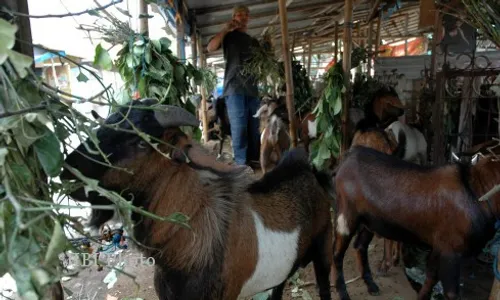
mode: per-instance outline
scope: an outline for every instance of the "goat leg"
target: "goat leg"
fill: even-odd
[[[445,299],[449,300],[453,300],[460,299],[459,293],[460,275],[460,255],[452,254],[450,255],[443,255],[440,257],[439,274],[439,278],[443,285]]]
[[[320,300],[331,300],[330,281],[329,279],[331,266],[332,265],[331,258],[331,251],[330,249],[332,237],[332,228],[333,227],[329,226],[324,234],[318,236],[313,243],[314,254],[313,255],[313,264],[317,283],[319,290]]]
[[[380,290],[376,283],[374,282],[368,259],[368,247],[374,236],[374,233],[370,231],[365,227],[362,227],[358,234],[354,243],[354,247],[356,250],[356,255],[358,267],[362,277],[368,289],[369,294],[373,296],[377,296],[380,294]]]
[[[430,300],[432,295],[433,288],[438,281],[439,261],[440,257],[439,253],[434,249],[430,255],[429,255],[426,267],[426,279],[422,287],[419,292],[417,300]]]
[[[378,274],[381,276],[386,276],[389,270],[392,266],[393,256],[393,241],[388,239],[384,239],[384,251],[382,260],[378,269]]]
[[[335,224],[335,237],[333,245],[334,252],[333,263],[333,277],[331,281],[334,283],[340,300],[350,300],[345,281],[343,270],[343,262],[345,255],[353,236],[352,232],[356,232],[356,228],[350,227],[342,212],[337,217]]]
[[[396,266],[400,266],[404,265],[402,263],[402,243],[400,242],[395,242],[396,253],[394,258],[393,265]]]

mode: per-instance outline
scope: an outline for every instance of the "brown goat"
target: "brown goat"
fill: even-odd
[[[288,113],[285,105],[283,104],[279,105],[278,102],[273,101],[269,101],[268,104],[263,104],[254,117],[261,119],[261,124],[265,124],[261,132],[260,162],[262,170],[264,174],[270,170],[269,166],[273,164],[276,165],[279,161],[283,153],[290,148],[290,143]]]
[[[484,195],[500,181],[500,161],[487,157],[480,159],[476,165],[454,164],[430,167],[417,165],[366,147],[356,146],[351,149],[337,171],[336,178],[335,230],[334,253],[335,285],[341,300],[349,299],[343,274],[343,258],[353,236],[359,227],[355,245],[362,264],[362,276],[370,294],[379,294],[379,289],[373,280],[368,261],[367,249],[375,233],[385,238],[410,244],[425,245],[433,249],[428,259],[427,280],[418,295],[418,299],[429,299],[434,285],[440,280],[443,284],[446,299],[457,299],[459,290],[460,258],[477,255],[494,234],[494,223],[500,215],[500,194],[496,194],[484,201],[478,203],[477,198]]]
[[[392,133],[379,128],[371,128],[364,130],[358,129],[354,135],[351,147],[360,146],[368,147],[389,155],[394,155],[398,157],[402,156],[404,151],[400,144],[397,143],[396,138]],[[402,243],[396,242],[389,239],[384,239],[384,250],[383,257],[378,269],[379,274],[386,275],[389,269],[394,265],[398,265],[402,263]],[[361,266],[360,256],[358,259],[358,266]],[[394,251],[395,253],[393,258]]]
[[[82,144],[66,158],[66,164],[78,170],[85,176],[98,180],[102,187],[118,192],[126,190],[135,205],[162,217],[178,212],[188,215],[191,229],[185,229],[173,223],[159,221],[151,218],[142,218],[136,212],[131,216],[136,223],[134,233],[144,253],[155,258],[155,288],[159,299],[218,299],[231,300],[252,295],[273,288],[272,299],[281,299],[286,280],[300,267],[313,261],[321,300],[331,299],[329,277],[331,258],[332,228],[329,209],[331,204],[330,190],[332,182],[325,173],[317,172],[308,165],[306,152],[296,148],[286,153],[278,166],[258,181],[240,167],[228,166],[203,153],[200,146],[193,142],[180,130],[178,126],[198,126],[196,118],[180,107],[159,105],[152,99],[146,99],[133,104],[127,120],[123,122],[126,109],[117,112],[106,119],[106,124],[120,124],[118,129],[102,126],[96,131],[100,147],[115,166],[129,170],[132,174],[96,163],[103,160],[100,156],[90,154]],[[120,130],[130,128],[129,122],[142,131],[161,141],[157,148],[168,155],[158,152],[138,135]],[[71,195],[75,200],[109,204],[109,200],[91,191],[87,196],[82,187]],[[105,211],[93,210],[91,224],[99,226],[113,216]],[[76,179],[70,170],[65,170],[60,177],[64,180]],[[151,109],[140,109],[133,106],[147,106]],[[82,154],[94,158],[88,161]]]

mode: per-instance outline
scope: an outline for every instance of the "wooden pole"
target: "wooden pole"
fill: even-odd
[[[433,36],[432,42],[430,73],[431,79],[435,79],[436,75],[437,63],[436,65],[437,57],[437,49],[439,33],[440,33],[442,27],[441,16],[440,12],[436,8],[435,13],[435,20]]]
[[[196,21],[194,21],[192,25],[191,33],[192,31],[191,38],[191,42],[192,56],[193,66],[197,68],[198,66],[198,54],[197,47],[198,49],[197,41],[198,43],[197,36],[197,28]]]
[[[309,39],[308,50],[308,61],[307,70],[308,76],[312,75],[310,74],[312,58],[312,41],[313,40]]]
[[[338,35],[339,35],[338,29],[339,25],[338,21],[335,22],[334,36],[335,44],[334,48],[334,52],[335,62],[339,62],[338,61],[339,39]]]
[[[409,14],[407,14],[405,18],[405,35],[408,35],[409,19]],[[409,40],[405,39],[405,56],[408,56],[408,41]]]
[[[344,27],[343,60],[344,80],[344,84],[346,88],[346,92],[344,95],[342,109],[342,132],[341,155],[348,149],[349,141],[349,122],[348,124],[349,116],[350,86],[351,53],[352,43],[352,29],[353,25],[352,21],[353,15],[353,0],[345,0],[344,13]]]
[[[297,146],[297,141],[296,122],[295,118],[294,95],[294,89],[292,77],[292,69],[290,53],[289,51],[288,36],[287,17],[286,0],[279,0],[279,12],[281,25],[282,39],[282,46],[284,58],[285,75],[287,95],[286,96],[286,105],[288,110],[288,114],[290,122],[290,127],[291,147],[294,148]]]
[[[207,93],[206,89],[202,86],[201,89],[202,101],[201,99],[202,121],[202,135],[204,143],[208,143],[208,126],[207,105]],[[200,34],[196,32],[197,36],[198,43],[198,51],[200,55],[200,64],[203,69],[206,65],[206,61],[202,46]],[[224,145],[220,145],[221,147]]]
[[[147,35],[148,29],[148,18],[146,17],[144,17],[139,19],[139,31],[142,35],[143,34]],[[139,0],[139,14],[147,15],[148,13],[148,5],[146,1],[144,0]]]
[[[367,72],[368,76],[371,76],[372,62],[373,55],[372,57],[373,49],[373,42],[372,38],[373,32],[373,21],[370,21],[369,23],[367,44],[368,50],[368,57]]]
[[[379,16],[377,20],[377,24],[375,46],[375,58],[378,57],[378,51],[381,41],[381,16]]]

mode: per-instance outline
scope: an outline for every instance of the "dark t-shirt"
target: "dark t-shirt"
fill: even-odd
[[[243,65],[251,56],[253,47],[258,47],[259,43],[257,40],[246,33],[238,31],[233,31],[226,34],[223,40],[222,44],[224,59],[226,63],[225,67],[223,96],[227,96],[235,94],[240,94],[253,97],[258,97],[258,91],[257,82],[254,76],[242,75]]]

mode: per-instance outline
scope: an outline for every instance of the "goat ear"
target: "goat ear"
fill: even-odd
[[[99,123],[104,123],[105,119],[98,114],[95,110],[91,110],[91,114],[94,119]]]
[[[478,162],[479,158],[479,154],[475,154],[475,156],[474,154],[471,160],[471,164],[474,165]]]
[[[458,161],[456,162],[460,161],[459,157],[452,151],[451,150],[452,160],[453,161]]]
[[[252,116],[255,118],[259,118],[260,116],[263,112],[268,110],[268,106],[267,104],[263,104],[256,113],[256,114]]]

